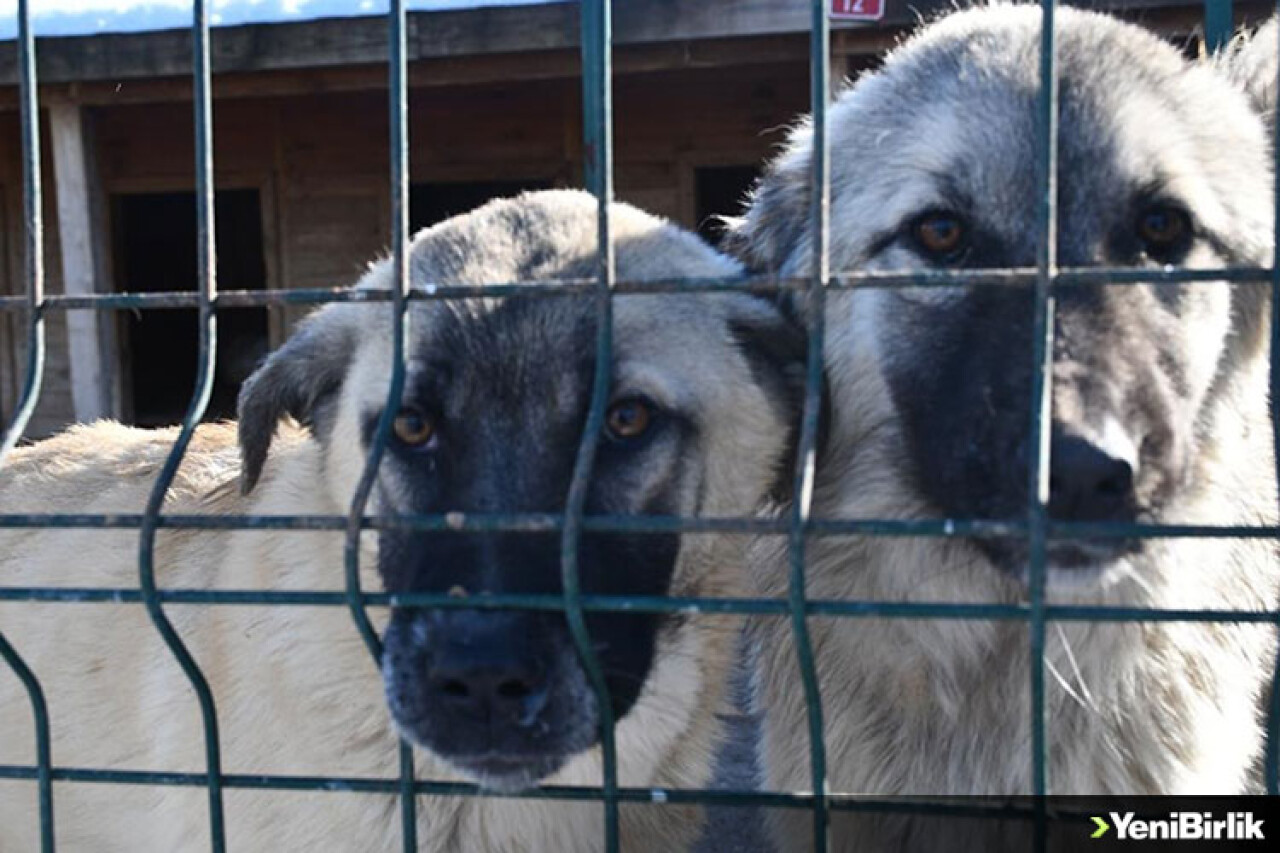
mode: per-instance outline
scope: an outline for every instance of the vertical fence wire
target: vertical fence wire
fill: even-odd
[[[26,307],[28,327],[25,380],[13,418],[0,438],[0,464],[15,445],[26,429],[38,401],[43,380],[46,352],[44,302],[43,210],[38,100],[34,34],[30,20],[29,0],[19,0],[19,61],[24,197]]]
[[[408,296],[410,285],[408,270],[408,126],[406,16],[404,0],[391,0],[388,11],[390,190],[393,251],[392,326],[392,372],[385,402],[371,439],[365,466],[357,486],[348,512],[344,546],[345,590],[350,614],[377,667],[381,666],[382,644],[369,618],[360,578],[360,540],[363,520],[390,434],[391,425],[400,409],[405,384],[406,362],[409,335]],[[409,744],[402,739],[399,745],[399,794],[401,802],[402,845],[406,853],[417,849],[417,827],[413,753]]]
[[[825,323],[825,296],[830,277],[829,256],[829,211],[830,201],[827,111],[830,92],[829,20],[826,0],[813,0],[810,48],[810,74],[812,125],[811,219],[813,238],[812,268],[806,291],[809,337],[806,358],[806,380],[794,478],[794,499],[790,516],[788,549],[790,558],[788,596],[790,620],[806,702],[813,801],[813,848],[816,853],[825,853],[828,845],[828,792],[823,711],[811,637],[807,626],[806,567],[806,532],[811,511],[816,463],[816,442],[820,403]]]
[[[1233,35],[1233,0],[1204,0],[1204,19],[1205,47],[1210,53],[1218,51],[1227,45]]]
[[[390,101],[389,105],[391,157],[390,189],[395,291],[401,301],[409,292],[411,284],[409,277],[409,222],[408,199],[409,174],[406,21],[405,0],[392,0],[388,13]],[[404,853],[412,853],[417,850],[417,827],[413,751],[409,743],[401,738],[399,748],[402,845]],[[402,306],[396,314],[403,324],[396,337],[400,343],[400,351],[396,360],[396,368],[403,378],[408,340],[408,319]],[[393,412],[398,406],[399,392],[394,405],[388,405],[387,410]]]
[[[1271,420],[1276,483],[1280,488],[1280,149],[1273,144],[1273,241],[1271,265],[1271,282],[1269,400]],[[1270,795],[1280,794],[1280,652],[1274,662],[1269,705],[1267,712],[1266,748],[1264,766],[1266,792]],[[1273,140],[1280,140],[1280,111],[1273,107],[1269,131]],[[1276,43],[1271,46],[1280,58],[1280,27],[1276,27]],[[1280,93],[1280,63],[1277,63],[1277,76],[1274,92]],[[1280,19],[1280,0],[1277,0],[1274,13]],[[1275,625],[1280,639],[1280,618]],[[1276,552],[1274,548],[1272,554],[1274,560]]]
[[[37,766],[37,789],[42,853],[53,853],[55,848],[54,835],[52,786],[52,767],[49,718],[47,704],[38,679],[5,637],[0,632],[0,656],[22,682],[29,698],[35,720],[35,739]]]
[[[1055,30],[1055,0],[1041,0],[1042,16],[1040,52],[1040,87],[1037,106],[1037,139],[1036,188],[1038,195],[1038,218],[1037,273],[1034,294],[1032,385],[1028,474],[1029,582],[1030,611],[1029,632],[1032,789],[1036,799],[1034,834],[1036,850],[1044,850],[1048,841],[1044,797],[1049,791],[1048,749],[1046,739],[1045,664],[1046,601],[1045,596],[1049,486],[1051,389],[1055,307],[1053,285],[1057,267],[1057,213],[1058,95]]]
[[[610,221],[613,187],[611,40],[611,0],[584,0],[581,5],[584,142],[584,177],[587,188],[597,199],[597,245],[595,301],[597,329],[591,398],[567,496],[561,542],[561,570],[565,617],[577,652],[597,700],[599,720],[604,817],[604,840],[607,853],[619,851],[618,792],[614,714],[604,675],[589,634],[582,605],[579,555],[586,501],[599,438],[611,388],[613,332],[612,292],[616,273]]]
[[[45,354],[43,233],[40,142],[34,33],[31,27],[29,0],[18,0],[18,38],[24,193],[26,311],[28,323],[26,372],[23,389],[12,420],[0,436],[0,465],[22,435],[35,409],[43,379]],[[55,846],[53,811],[50,721],[46,699],[37,677],[0,631],[0,656],[23,684],[33,713],[37,767],[37,791],[42,853],[53,853]]]
[[[206,410],[212,391],[216,364],[217,328],[215,305],[217,285],[213,178],[211,76],[207,0],[194,0],[192,25],[197,236],[197,264],[199,347],[195,389],[174,444],[158,476],[148,500],[140,527],[139,558],[140,591],[149,617],[194,688],[200,707],[205,742],[211,846],[215,853],[225,850],[225,842],[220,745],[215,700],[206,678],[163,610],[155,579],[155,547],[161,509],[195,431]]]

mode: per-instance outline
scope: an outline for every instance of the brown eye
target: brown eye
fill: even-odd
[[[1191,224],[1188,214],[1182,209],[1169,205],[1155,205],[1146,209],[1139,215],[1137,223],[1137,234],[1148,256],[1158,261],[1170,262],[1176,260],[1185,250],[1191,234]]]
[[[931,211],[922,215],[915,220],[911,228],[911,235],[920,252],[936,262],[953,263],[961,258],[968,246],[968,230],[963,219],[954,214],[943,211]]]
[[[435,421],[431,416],[414,410],[402,410],[397,416],[393,422],[392,428],[396,438],[404,445],[412,447],[421,447],[427,445],[435,435],[436,427]]]
[[[606,412],[605,425],[608,437],[618,440],[628,440],[637,438],[645,433],[651,425],[654,413],[651,404],[641,398],[629,398],[613,403]]]

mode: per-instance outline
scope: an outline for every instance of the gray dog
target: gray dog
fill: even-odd
[[[1049,515],[1056,521],[1259,525],[1276,523],[1272,435],[1267,409],[1269,308],[1264,287],[1214,284],[1075,286],[1058,292],[1054,331]],[[1037,238],[1036,127],[1041,12],[1036,8],[997,6],[959,12],[930,25],[844,94],[832,108],[832,269],[876,271],[1035,266]],[[819,461],[814,515],[847,518],[1026,518],[1034,301],[1029,287],[964,288],[865,289],[829,297],[826,355],[832,398],[830,441]],[[1271,170],[1265,128],[1243,92],[1209,63],[1194,64],[1142,29],[1098,15],[1061,8],[1057,18],[1061,90],[1057,254],[1062,267],[1190,268],[1270,264],[1272,255]],[[1262,737],[1257,705],[1274,651],[1274,630],[1243,624],[1051,622],[1046,630],[1049,788],[1058,794],[1233,793],[1254,789]],[[810,619],[824,703],[831,789],[835,792],[907,795],[1007,795],[1032,791],[1029,632],[1023,621]],[[1258,610],[1276,607],[1278,567],[1273,543],[1264,540],[1114,539],[1051,542],[1046,586],[1051,603]],[[1027,548],[1022,540],[852,538],[811,543],[808,593],[831,599],[1018,603],[1027,601]],[[810,269],[810,131],[805,125],[767,172],[733,241],[752,266],[793,276]],[[766,727],[760,751],[770,789],[793,790],[810,786],[805,702],[789,626],[777,620],[759,624],[756,684]],[[940,848],[927,822],[845,815],[833,823],[834,850]],[[759,592],[785,592],[786,554],[772,542],[760,544],[754,561]],[[811,844],[809,816],[793,811],[772,822],[781,849],[805,851]],[[1008,837],[964,825],[940,849],[990,849]]]
[[[344,608],[172,607],[169,611],[212,684],[220,712],[225,772],[396,777],[396,730],[418,746],[418,777],[470,781],[507,793],[537,783],[600,784],[599,709],[560,613],[393,608],[385,622],[382,683]],[[593,299],[521,296],[412,304],[407,383],[370,507],[374,513],[559,513],[564,506],[592,385],[596,331]],[[804,347],[800,335],[767,302],[740,295],[618,296],[611,392],[585,511],[630,516],[744,516],[789,476],[786,456]],[[386,305],[332,305],[315,313],[242,390],[239,429],[201,427],[165,506],[172,514],[345,514],[391,377],[390,318]],[[43,681],[55,722],[53,752],[60,765],[203,772],[203,740],[190,687],[138,605],[45,605],[0,603],[0,625]],[[700,788],[710,776],[725,678],[736,646],[736,618],[612,613],[586,616],[615,715],[621,785]],[[583,193],[549,191],[493,204],[422,233],[411,246],[413,284],[485,284],[591,276],[596,242],[596,202]],[[366,535],[361,545],[366,588],[470,596],[561,593],[559,534],[402,531]],[[99,423],[17,451],[0,482],[0,506],[19,512],[124,513],[140,511],[174,435]],[[162,532],[157,557],[161,586],[205,589],[342,589],[344,542],[340,533]],[[739,594],[746,542],[742,536],[586,532],[578,554],[584,594],[721,596]],[[400,849],[397,797],[334,791],[298,793],[238,789],[226,796],[229,845],[247,851]],[[208,849],[205,795],[201,788],[59,785],[56,812],[63,850],[166,851]],[[422,851],[596,851],[602,848],[601,803],[487,798],[421,798],[418,835]],[[137,586],[137,540],[133,531],[0,531],[0,580],[7,585]],[[621,280],[733,276],[740,268],[687,233],[623,204],[612,213]],[[631,803],[621,808],[622,844],[635,852],[688,849],[699,832],[700,809]],[[32,764],[32,724],[25,693],[8,668],[0,669],[0,764]],[[0,849],[36,850],[34,784],[0,783]],[[373,266],[361,287],[389,288],[390,264]]]

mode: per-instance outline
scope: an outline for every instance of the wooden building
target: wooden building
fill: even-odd
[[[216,200],[220,287],[227,290],[332,286],[350,284],[389,244],[386,21],[369,18],[219,28],[213,32]],[[189,33],[165,31],[40,40],[37,49],[40,82],[47,291],[54,294],[195,289],[195,225]],[[615,152],[617,196],[708,234],[713,213],[730,213],[788,125],[808,108],[808,1],[797,0],[627,0],[615,4]],[[409,21],[412,221],[415,228],[523,188],[581,185],[582,156],[577,4],[558,4],[411,14]],[[38,437],[75,420],[111,417],[148,425],[178,420],[193,386],[196,336],[194,311],[102,312],[52,311],[48,320],[48,361],[40,403],[28,434]],[[0,43],[0,295],[23,293],[22,176],[15,45]],[[275,307],[221,311],[219,374],[210,416],[230,416],[237,384],[267,349],[280,343],[303,310]],[[834,74],[842,78],[870,67],[908,24],[943,1],[891,3],[878,25],[837,25],[832,40]],[[22,383],[26,326],[19,312],[0,314],[0,422],[8,422]],[[1203,12],[1200,3],[1138,0],[1118,4],[1163,32],[1194,37]]]

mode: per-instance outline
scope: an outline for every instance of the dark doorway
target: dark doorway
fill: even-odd
[[[543,179],[522,179],[518,180],[416,183],[410,186],[410,226],[411,232],[433,225],[450,217],[468,212],[493,199],[515,196],[522,192],[550,188],[553,182]]]
[[[724,228],[718,217],[723,216],[737,216],[742,214],[748,194],[759,174],[757,166],[707,166],[695,168],[695,197],[697,232],[706,240],[714,245],[719,243],[724,233]]]
[[[194,192],[119,194],[112,197],[115,244],[115,271],[117,292],[195,291],[197,287],[196,216]],[[122,329],[128,363],[124,367],[126,415],[137,426],[157,426],[181,422],[195,388],[198,347],[197,312],[193,309],[151,309],[123,314]],[[220,290],[262,290],[266,283],[259,191],[250,189],[218,191],[215,198],[218,286]],[[266,307],[222,309],[218,311],[218,345],[215,381],[205,420],[233,418],[238,388],[268,349],[268,321]]]

